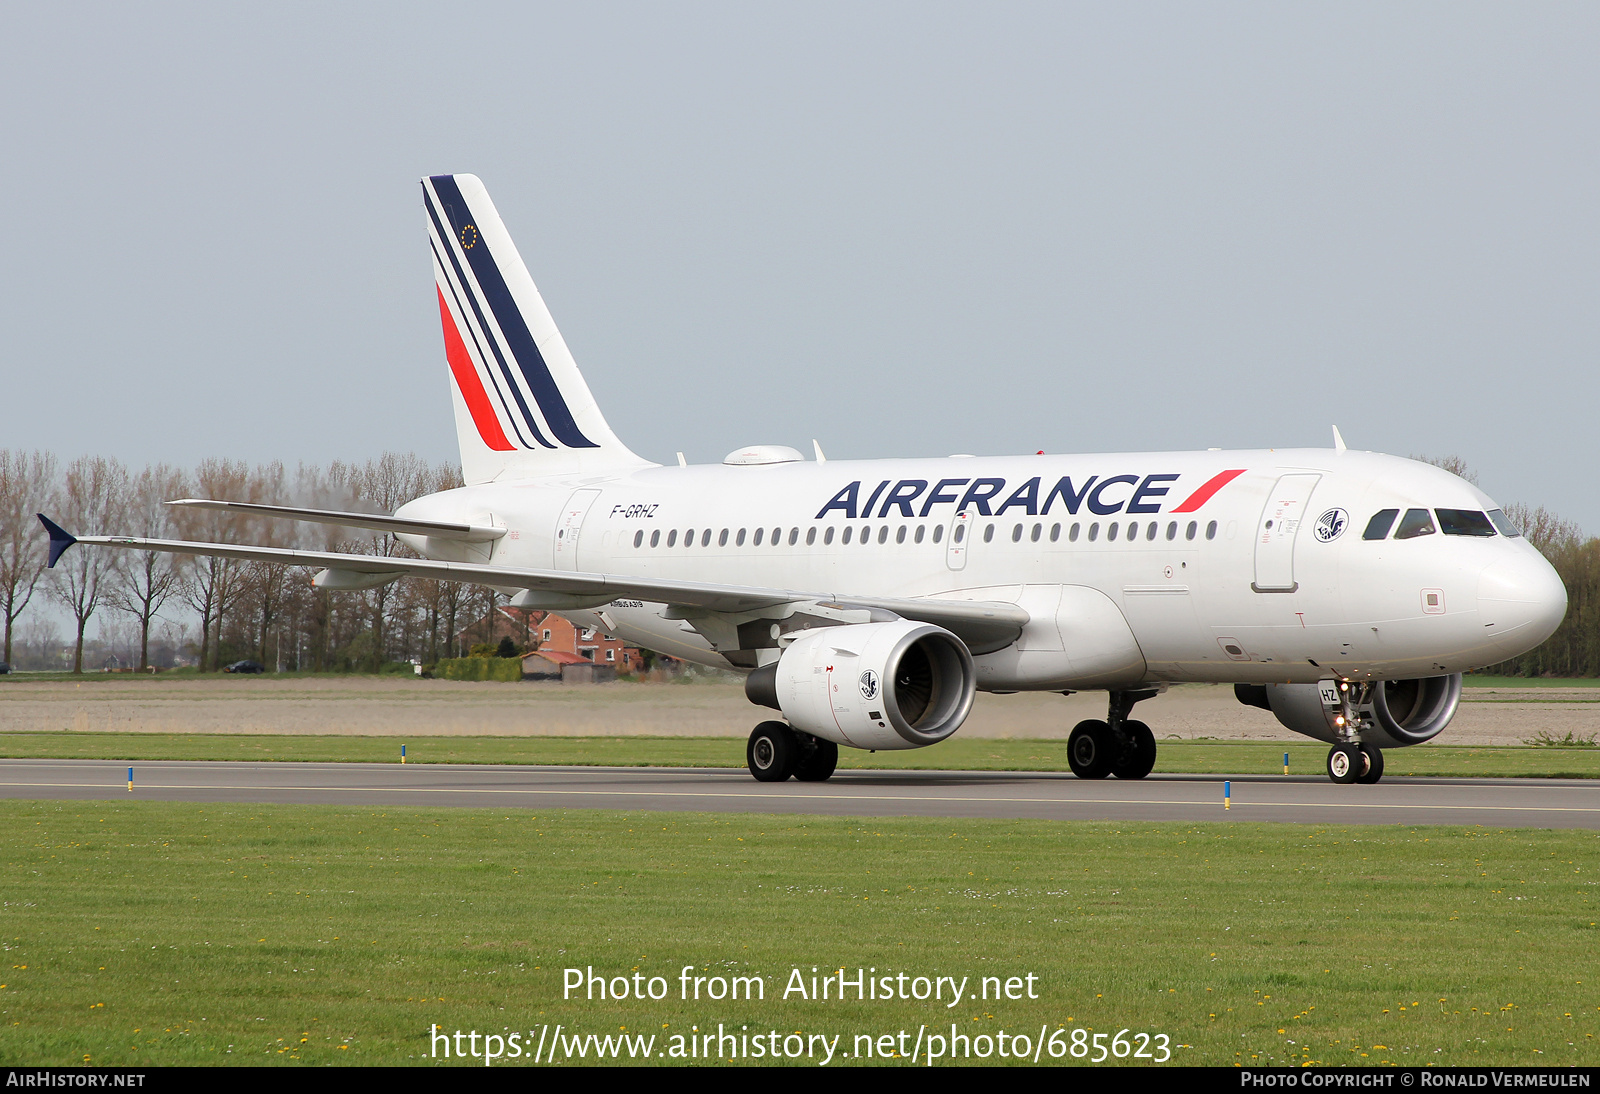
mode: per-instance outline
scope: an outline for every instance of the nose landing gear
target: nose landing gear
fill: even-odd
[[[1338,683],[1339,714],[1336,720],[1336,732],[1341,740],[1329,750],[1326,763],[1327,772],[1331,781],[1342,784],[1356,783],[1375,784],[1381,779],[1384,768],[1382,752],[1377,746],[1361,742],[1359,737],[1360,719],[1352,702],[1351,684],[1345,680]]]

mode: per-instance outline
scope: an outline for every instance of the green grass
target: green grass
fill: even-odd
[[[399,762],[401,739],[392,737],[48,732],[16,733],[0,733],[0,758],[143,760],[269,760],[323,762]],[[405,739],[408,762],[625,766],[742,767],[745,741],[734,738],[632,737],[540,737],[422,737]],[[1428,744],[1385,751],[1386,775],[1600,778],[1600,748],[1475,747]],[[840,769],[1068,770],[1064,740],[963,738],[958,737],[934,747],[910,751],[869,753],[841,748]],[[1208,774],[1282,774],[1284,752],[1289,753],[1292,774],[1322,774],[1327,749],[1325,745],[1187,741],[1166,741],[1160,743],[1156,772]]]
[[[1592,677],[1515,677],[1466,674],[1463,678],[1463,684],[1467,687],[1504,688],[1502,689],[1600,687],[1600,678]]]
[[[192,804],[2,801],[0,827],[7,881],[0,916],[0,1064],[403,1064],[426,1061],[428,1027],[501,1032],[561,1023],[568,1033],[682,1034],[689,1025],[840,1034],[844,1052],[856,1034],[957,1026],[968,1036],[1050,1029],[1168,1033],[1177,1064],[1600,1064],[1595,833],[1448,828],[821,818]],[[782,1000],[791,968],[957,977],[1037,977],[1037,1000],[941,1003]],[[589,968],[611,975],[663,976],[673,993],[660,1003],[562,1000],[563,968]],[[698,975],[764,976],[764,1002],[678,1001],[679,970],[691,964]]]

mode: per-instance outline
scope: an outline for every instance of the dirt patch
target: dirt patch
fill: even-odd
[[[15,676],[0,680],[0,732],[48,731],[372,735],[574,735],[745,736],[764,712],[748,703],[736,682],[711,682],[574,686],[351,677],[289,679],[220,677],[36,682]],[[1520,744],[1537,734],[1589,736],[1600,732],[1600,695],[1590,688],[1468,689],[1459,712],[1443,739],[1456,744]],[[1238,704],[1229,685],[1180,685],[1135,709],[1159,738],[1304,741],[1278,724],[1268,712]],[[1088,692],[1066,697],[1056,694],[980,695],[961,735],[971,737],[1065,738],[1079,720],[1105,717],[1105,693]]]

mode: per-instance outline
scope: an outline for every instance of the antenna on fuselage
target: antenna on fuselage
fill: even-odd
[[[677,462],[680,467],[688,467],[684,452],[676,452]]]
[[[1336,424],[1332,428],[1334,442],[1334,446],[1336,453],[1343,453],[1348,449]]]
[[[827,462],[818,440],[813,439],[813,445],[816,462],[820,464]]]

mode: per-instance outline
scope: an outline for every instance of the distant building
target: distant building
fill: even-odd
[[[554,650],[539,650],[525,654],[522,660],[524,680],[559,682],[573,684],[610,682],[616,680],[616,669],[612,666],[587,659],[577,654]]]
[[[503,638],[510,638],[514,644],[530,651],[567,653],[588,662],[611,667],[615,672],[635,673],[643,669],[643,660],[638,649],[592,628],[582,628],[556,613],[505,606],[496,608],[493,617],[484,616],[462,628],[455,636],[456,648],[467,648],[482,643],[496,644]]]

